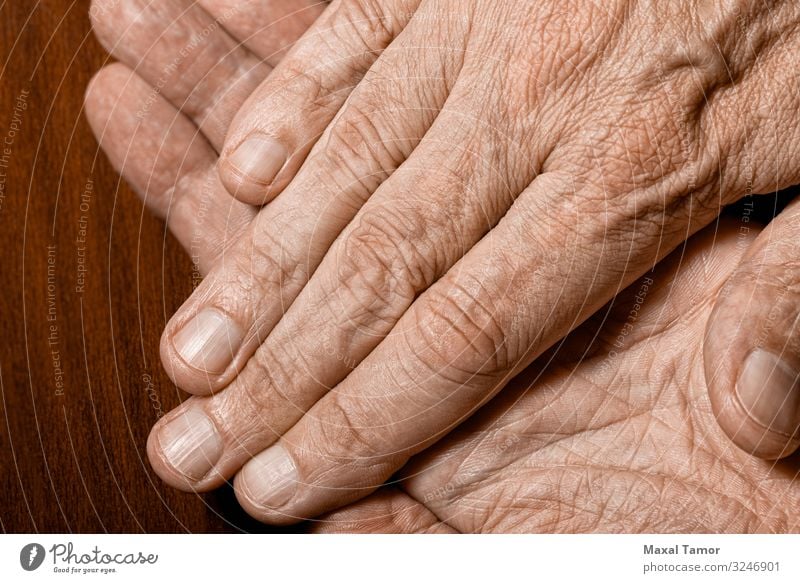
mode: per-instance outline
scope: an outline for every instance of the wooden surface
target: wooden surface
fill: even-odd
[[[3,251],[0,272],[2,339],[0,346],[0,473],[1,477],[0,530],[7,532],[213,532],[261,529],[238,509],[230,489],[202,496],[177,492],[162,485],[145,460],[145,439],[157,416],[177,404],[181,396],[162,373],[158,355],[158,338],[167,318],[191,291],[191,265],[174,240],[166,234],[162,223],[145,215],[136,196],[123,185],[99,150],[81,111],[83,88],[107,57],[89,32],[88,0],[0,0],[0,241]]]

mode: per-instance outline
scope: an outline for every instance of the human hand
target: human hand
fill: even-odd
[[[154,430],[149,451],[162,477],[178,487],[207,490],[237,472],[237,492],[245,508],[264,521],[283,522],[313,515],[368,493],[417,453],[471,414],[532,360],[717,213],[721,205],[747,193],[769,191],[797,181],[796,80],[792,65],[797,6],[787,1],[770,8],[678,3],[629,6],[620,0],[602,8],[579,1],[567,11],[561,3],[508,3],[386,2],[336,2],[239,114],[220,162],[223,181],[242,199],[256,204],[282,194],[262,210],[169,325],[162,342],[164,362],[177,385],[198,394],[229,387],[212,397],[191,400]],[[207,431],[177,441],[168,422],[188,416]],[[188,472],[178,464],[184,455],[205,461]],[[232,153],[253,132],[258,138],[244,148],[248,161]]]

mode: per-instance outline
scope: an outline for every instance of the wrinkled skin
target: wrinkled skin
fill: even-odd
[[[315,529],[322,531],[403,532],[456,530],[462,532],[791,532],[800,531],[800,458],[796,456],[777,463],[756,459],[733,446],[714,421],[704,380],[702,345],[704,328],[716,295],[757,233],[740,238],[738,222],[726,219],[716,233],[711,226],[689,242],[682,259],[677,251],[645,279],[618,296],[609,310],[603,310],[568,339],[563,348],[551,352],[517,379],[467,424],[418,457],[403,471],[402,492],[388,490],[325,518]]]
[[[799,86],[795,66],[800,5],[792,1],[764,5],[741,2],[638,2],[437,0],[377,2],[337,0],[241,109],[227,135],[219,164],[221,181],[243,202],[268,203],[169,323],[162,339],[162,359],[176,385],[204,397],[187,403],[153,430],[148,453],[163,479],[181,488],[205,490],[235,474],[239,502],[263,521],[281,523],[289,517],[312,517],[370,493],[419,452],[463,421],[539,355],[718,213],[721,205],[750,192],[767,192],[796,182],[800,166]]]
[[[87,104],[88,113],[98,134],[102,134],[101,143],[124,173],[155,210],[170,217],[170,227],[193,254],[202,270],[213,264],[221,249],[225,248],[233,237],[244,231],[247,236],[248,224],[256,210],[241,203],[226,199],[213,171],[215,155],[210,147],[190,138],[196,130],[189,120],[180,114],[162,96],[156,95],[155,101],[145,81],[157,86],[157,71],[159,66],[164,67],[164,61],[158,62],[160,55],[141,55],[146,51],[136,52],[135,43],[130,43],[135,46],[128,54],[129,64],[144,65],[139,72],[145,80],[139,78],[120,65],[113,66],[99,76],[89,93]],[[216,74],[213,67],[200,76],[206,86],[201,90],[190,87],[176,89],[173,95],[166,96],[176,105],[185,109],[185,105],[194,101],[181,94],[181,90],[188,94],[197,90],[197,98],[202,102],[204,98],[203,91],[207,102],[213,103],[213,107],[198,107],[202,114],[189,112],[200,127],[212,146],[218,149],[225,125],[248,92],[252,90],[259,76],[264,77],[269,71],[254,64],[247,67],[234,68],[239,73],[246,70],[243,83],[246,87],[240,91],[229,89],[238,85],[231,82],[230,77]],[[437,480],[441,473],[441,469],[431,469],[431,465],[424,465],[425,471],[408,483],[412,494],[425,501],[441,518],[443,506],[453,508],[453,514],[471,515],[463,509],[463,499],[448,487],[448,481]],[[655,518],[641,519],[638,524],[641,529],[673,530],[722,529],[734,530],[738,528],[767,530],[791,527],[793,523],[780,516],[781,512],[768,512],[762,515],[763,524],[755,525],[753,517],[730,518],[729,522],[719,521],[713,524],[709,522],[688,526],[669,525],[659,526]],[[486,483],[484,504],[491,505],[493,496],[498,500],[508,499],[508,495],[501,495],[509,488],[523,488],[519,481],[525,482],[530,476],[525,472],[506,469],[491,473],[487,471],[500,461],[495,459],[477,472]],[[628,411],[624,404],[614,402],[615,407],[607,407],[599,394],[592,399],[582,396],[571,397],[573,408],[568,414],[574,416],[585,410],[585,415],[600,417],[604,410],[610,415],[613,421],[623,422],[622,411]],[[585,530],[590,528],[577,525],[592,522],[590,506],[586,506],[586,517],[576,513],[576,523],[561,528],[562,518],[543,520],[542,512],[536,512],[537,506],[531,502],[527,507],[531,514],[536,514],[538,522],[523,521],[519,523],[519,528],[529,530],[567,530],[572,529]],[[228,26],[239,32],[240,38],[249,40],[249,46],[261,59],[269,61],[264,52],[259,53],[259,47],[267,45],[266,34],[263,29],[258,29],[260,34],[253,35],[253,30],[248,31],[246,26],[253,26],[252,19],[245,19],[239,24],[228,22]],[[463,530],[479,530],[490,529],[495,519],[490,516],[474,516],[465,523],[456,523],[447,516],[443,518],[451,525]],[[254,506],[244,499],[245,508],[258,517],[266,520],[287,521],[297,517],[290,510],[277,513]],[[541,395],[536,402],[527,397],[518,405],[530,415],[537,410],[543,421],[547,421],[546,414],[554,414],[555,408],[539,409],[546,403]],[[227,217],[221,224],[214,223],[210,232],[207,223],[198,226],[198,215],[196,211],[199,204],[210,205],[219,212],[209,213],[212,217]],[[641,429],[656,425],[657,415],[650,415],[649,422],[643,421],[644,425],[639,425],[634,421],[648,418],[647,412],[637,409],[632,413],[638,415],[625,425]],[[149,124],[142,127],[135,127],[134,116],[129,114],[133,111],[140,111],[143,100],[150,104],[147,109]],[[564,478],[561,497],[569,501],[568,490],[574,496],[581,496],[581,490],[573,481],[571,489],[569,480]],[[541,460],[544,469],[548,460],[552,462],[558,456],[546,457],[552,454],[553,448],[544,448],[537,454],[531,454],[531,460]],[[692,472],[698,473],[694,465],[684,466],[680,479],[672,480],[678,484],[692,482]],[[513,438],[513,447],[502,447],[505,457],[510,459],[507,451],[519,452],[519,443],[527,443],[529,438],[519,435]],[[622,482],[610,480],[603,482],[602,492],[607,492],[610,500]],[[445,443],[451,457],[458,448],[464,446],[459,437],[451,437]],[[590,447],[579,444],[585,428],[576,421],[571,428],[571,434],[582,448]],[[140,151],[136,144],[137,139],[146,144],[159,143],[161,147],[155,156],[151,149],[145,152]],[[742,464],[745,457],[728,446],[728,450],[734,452],[726,462],[733,467]],[[192,249],[195,231],[202,226],[204,235],[201,249]],[[707,443],[695,444],[686,443],[687,451],[691,451],[691,446],[708,447],[710,452],[720,450],[723,442],[717,434],[716,450]],[[379,500],[372,499],[367,506],[360,508],[374,508],[389,499],[393,499],[396,494],[382,494]],[[740,500],[748,500],[747,485],[743,484],[740,492],[731,492],[731,497]],[[249,450],[249,444],[236,443],[241,458],[258,452]],[[255,420],[262,428],[272,428],[273,419],[264,420],[260,412]],[[692,376],[693,399],[698,398],[696,392],[705,386]],[[611,435],[607,437],[610,444],[623,443],[628,437]],[[432,492],[444,487],[448,496],[436,495],[426,500],[427,492]],[[243,432],[256,432],[260,429],[250,423],[241,428],[233,428]],[[672,406],[688,396],[677,393],[667,401]],[[615,530],[614,522],[604,523],[597,521],[600,530]],[[420,515],[422,520],[429,520],[430,516],[409,505],[409,512]],[[219,83],[217,90],[224,87],[221,92],[226,98],[219,100],[213,90],[215,81]],[[620,473],[609,469],[604,472],[598,469],[598,477]],[[491,411],[496,415],[503,402],[493,402]],[[464,480],[464,487],[457,490],[465,495],[469,494],[468,480]],[[214,9],[219,10],[219,6],[211,2],[204,2],[213,15]],[[672,384],[665,382],[667,386],[678,388],[680,379],[673,379]],[[755,470],[764,471],[764,466],[754,468],[753,481],[760,477]],[[169,480],[176,481],[162,465],[161,470]],[[543,436],[547,433],[546,429],[537,426],[536,433]],[[574,410],[575,402],[583,400],[579,411]],[[727,266],[731,268],[736,259],[728,257]],[[227,400],[232,408],[237,404],[234,397]],[[567,358],[561,350],[558,354],[559,362]],[[670,390],[650,387],[656,393],[663,390],[666,395]],[[215,124],[208,124],[207,119],[217,117]],[[119,51],[120,46],[124,47],[125,39],[114,47]],[[779,498],[773,498],[775,508],[781,507],[777,502]],[[501,529],[507,530],[512,528],[505,522]],[[207,401],[220,403],[216,396]],[[557,433],[563,433],[560,426],[553,429]],[[524,460],[526,453],[521,457],[514,455],[514,459]],[[532,480],[527,482],[529,487],[538,483]],[[273,33],[280,28],[276,26],[267,32]],[[380,470],[384,473],[388,472],[391,465]],[[119,86],[127,88],[121,96]],[[348,436],[345,427],[341,440]],[[419,483],[426,484],[423,490],[419,490]],[[106,46],[115,45],[106,38]],[[680,416],[677,411],[672,411],[677,420]],[[154,463],[159,468],[159,460],[157,455]],[[187,66],[197,66],[195,59]],[[149,79],[147,68],[148,62],[151,66]],[[536,394],[547,395],[549,391],[542,393],[537,389]],[[215,477],[208,485],[218,483]],[[662,493],[669,498],[671,490]],[[171,185],[177,183],[175,190],[170,190]],[[636,445],[636,441],[631,439],[630,446]],[[656,433],[654,437],[669,437]],[[257,444],[260,436],[256,435],[254,440]],[[626,524],[635,529],[634,522]],[[484,454],[477,452],[478,460]],[[785,481],[784,494],[789,481]],[[702,322],[698,328],[702,334]],[[699,359],[696,352],[694,363]],[[563,419],[558,416],[559,426]],[[565,366],[572,362],[566,359]],[[547,440],[541,436],[542,444]],[[546,475],[553,475],[551,469]],[[516,519],[519,519],[519,513],[515,513]],[[398,529],[398,523],[391,526]],[[543,487],[539,478],[538,486]],[[456,483],[461,485],[461,477]],[[165,43],[170,40],[167,34]],[[710,303],[711,295],[706,298]],[[291,39],[291,34],[287,34],[287,38]],[[241,437],[239,432],[234,437]],[[566,513],[559,513],[560,518]],[[471,521],[471,526],[464,525]],[[622,451],[630,452],[630,448]],[[748,472],[752,469],[746,466]],[[241,481],[236,484],[241,487]]]

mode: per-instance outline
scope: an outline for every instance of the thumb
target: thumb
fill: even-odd
[[[713,412],[721,428],[737,446],[756,456],[767,459],[778,459],[792,454],[800,444],[800,199],[789,204],[753,241],[748,231],[756,231],[746,204],[742,216],[741,241],[751,246],[721,291],[707,325],[704,346],[705,375]]]

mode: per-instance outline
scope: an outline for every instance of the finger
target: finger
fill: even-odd
[[[315,533],[375,534],[380,533],[409,534],[451,534],[457,532],[441,521],[421,504],[406,494],[390,488],[384,488],[363,500],[323,517],[313,523],[311,529]]]
[[[231,200],[218,180],[215,168],[216,155],[194,124],[159,95],[152,99],[151,87],[123,64],[113,64],[97,73],[87,88],[85,100],[86,115],[99,143],[114,167],[128,182],[154,214],[167,219],[170,230],[192,257],[201,273],[205,273],[228,242],[234,239],[255,216],[254,208]],[[146,115],[140,117],[141,105],[152,100]]]
[[[707,327],[704,348],[704,361],[709,394],[715,415],[721,427],[737,446],[759,457],[776,459],[790,455],[800,446],[800,290],[800,201],[795,201],[771,222],[752,245],[736,270],[720,293]],[[751,230],[747,223],[742,223],[742,234]]]
[[[176,0],[168,2],[156,2],[152,0],[94,0],[91,13],[95,35],[111,54],[137,72],[152,88],[150,97],[141,104],[143,116],[160,94],[193,120],[216,149],[220,148],[232,118],[243,102],[268,75],[270,67],[235,40],[194,0]]]
[[[290,47],[302,36],[327,7],[327,0],[199,0],[199,4],[236,39],[273,67],[281,61]]]
[[[247,361],[288,309],[335,239],[364,203],[395,171],[422,139],[447,98],[448,88],[438,66],[403,64],[405,51],[402,47],[386,53],[353,94],[353,103],[345,106],[341,116],[328,130],[293,183],[283,195],[262,210],[241,242],[232,249],[169,323],[162,338],[162,359],[168,372],[179,387],[197,394],[205,394],[226,386],[244,367]],[[416,81],[400,102],[387,107],[383,96],[394,83],[395,76],[409,76],[408,67],[413,67]],[[381,141],[381,135],[394,136],[391,141]]]
[[[244,202],[263,204],[274,198],[292,180],[311,149],[342,106],[352,90],[410,18],[419,0],[405,0],[389,3],[381,3],[370,0],[335,0],[276,69],[269,79],[256,90],[233,122],[220,159],[220,175],[229,192]]]

